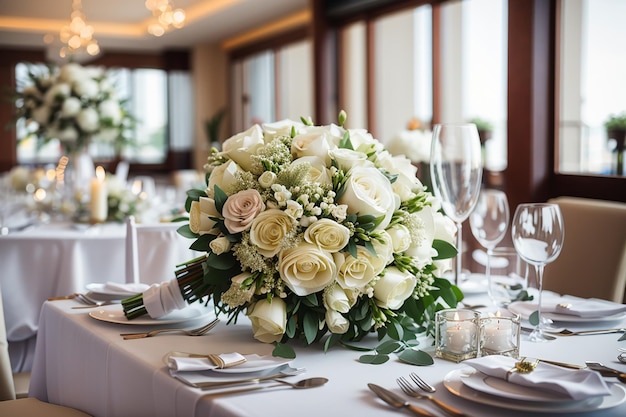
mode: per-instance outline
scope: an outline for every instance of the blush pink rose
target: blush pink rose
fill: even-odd
[[[230,233],[238,233],[250,228],[253,221],[259,213],[265,209],[265,205],[262,200],[261,196],[257,190],[249,189],[237,193],[229,197],[224,204],[222,211],[222,215],[224,218],[224,224]]]

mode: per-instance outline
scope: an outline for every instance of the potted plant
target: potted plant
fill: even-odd
[[[611,114],[604,123],[608,139],[612,139],[616,141],[616,145],[614,151],[616,154],[616,174],[621,175],[623,174],[623,156],[626,137],[626,111],[619,114]]]

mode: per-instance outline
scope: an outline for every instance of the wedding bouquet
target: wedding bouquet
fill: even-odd
[[[416,179],[414,166],[403,156],[393,156],[366,130],[344,128],[345,115],[342,111],[338,125],[314,126],[308,119],[301,122],[286,120],[253,127],[226,140],[220,152],[213,150],[206,165],[208,184],[206,190],[188,190],[189,223],[179,227],[180,234],[196,239],[190,248],[207,254],[189,262],[176,271],[176,278],[161,290],[176,294],[177,301],[162,303],[178,309],[187,302],[212,300],[218,312],[229,316],[229,323],[244,313],[251,320],[254,337],[260,341],[280,345],[290,339],[303,339],[308,345],[331,333],[326,345],[358,340],[375,330],[380,338],[387,335],[396,340],[416,339],[414,335],[431,327],[435,310],[456,305],[463,295],[445,279],[437,277],[457,252],[452,243],[456,229],[453,222],[440,212],[440,202]],[[126,317],[132,319],[146,313],[145,293],[122,301]]]
[[[75,63],[68,63],[56,70],[51,67],[30,67],[29,72],[29,83],[21,88],[16,97],[16,117],[25,119],[29,135],[33,135],[42,143],[46,143],[52,139],[58,139],[66,152],[72,153],[83,149],[91,142],[109,143],[116,146],[129,142],[129,129],[132,125],[133,119],[124,108],[124,103],[117,99],[113,84],[104,70],[96,67],[84,67]]]

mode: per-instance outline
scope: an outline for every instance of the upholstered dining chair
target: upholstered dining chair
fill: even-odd
[[[8,350],[8,344],[5,325],[1,291],[0,288],[0,416],[5,417],[28,417],[32,416],[59,417],[88,417],[91,416],[79,410],[47,403],[34,398],[24,398],[16,399],[15,388]]]
[[[544,278],[544,288],[558,293],[590,298],[599,298],[621,303],[625,302],[626,290],[626,204],[617,202],[564,196],[549,200],[549,202],[558,204],[563,214],[565,236],[561,253],[556,260],[546,266]]]
[[[193,241],[180,235],[177,230],[183,223],[173,222],[151,223],[144,224],[136,223],[134,216],[129,216],[126,220],[126,258],[125,267],[127,283],[137,283],[154,284],[169,280],[175,277],[176,265],[189,260],[196,256],[194,251],[188,249]]]

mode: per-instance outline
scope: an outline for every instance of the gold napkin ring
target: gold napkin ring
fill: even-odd
[[[241,364],[247,361],[245,357],[240,360],[233,362],[227,364],[219,355],[213,354],[207,354],[206,357],[213,362],[213,364],[217,366],[221,369]]]
[[[528,358],[522,357],[520,361],[516,362],[514,367],[507,371],[504,379],[508,382],[511,374],[516,372],[524,374],[532,372],[536,368],[539,361],[538,359],[533,362],[525,360]]]

